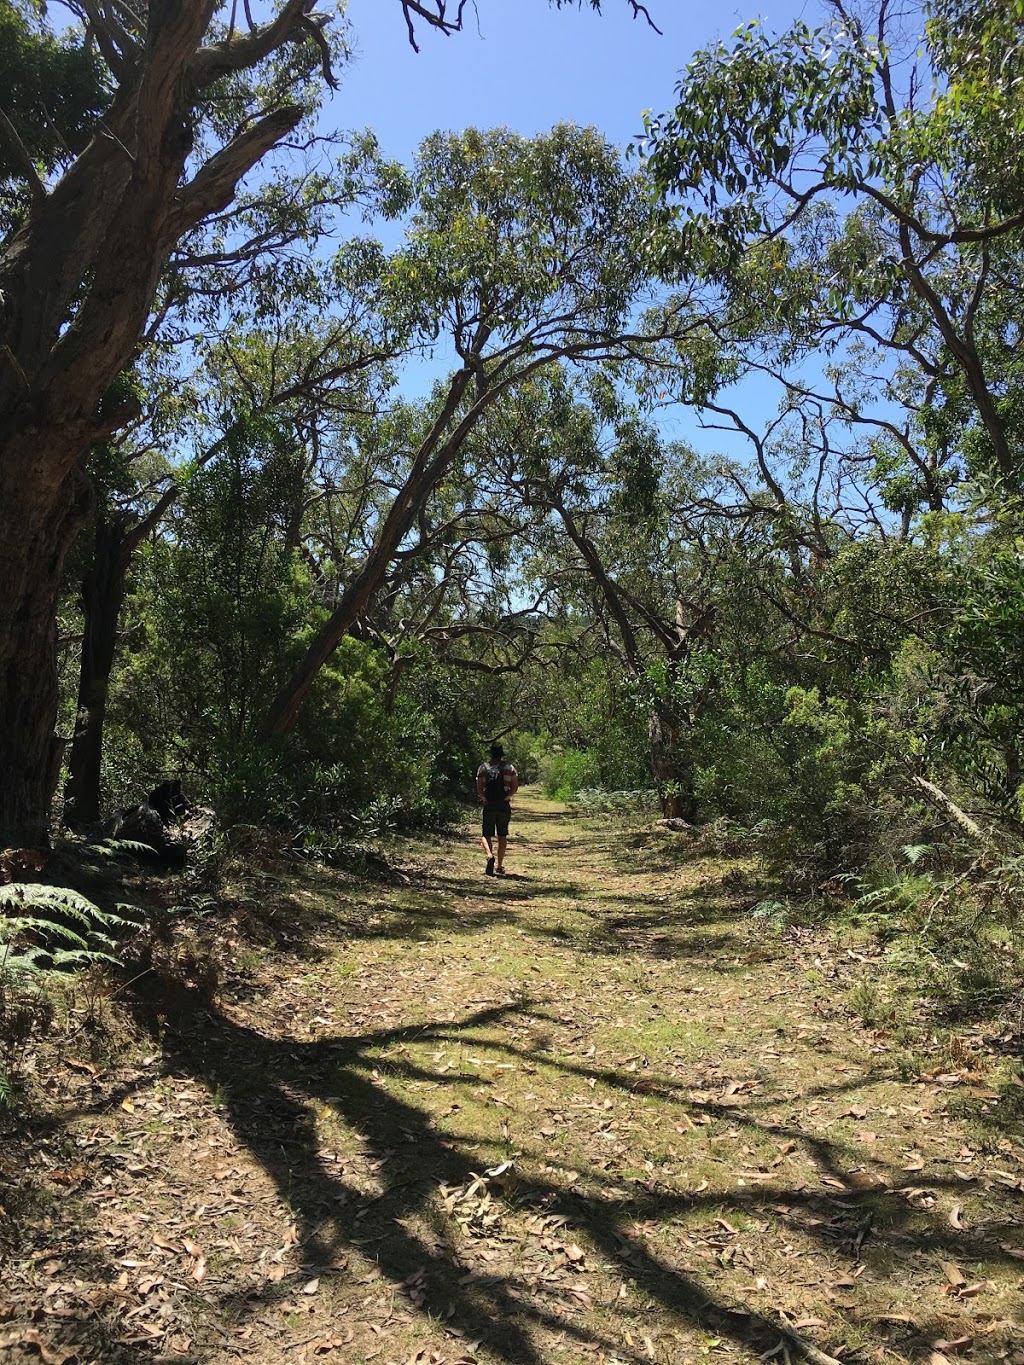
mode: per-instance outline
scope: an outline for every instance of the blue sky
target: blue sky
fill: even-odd
[[[726,0],[714,5],[701,0],[648,0],[648,7],[662,34],[633,16],[627,0],[604,0],[601,14],[573,6],[558,10],[546,0],[480,0],[466,5],[465,32],[446,37],[421,22],[417,28],[418,54],[409,45],[399,0],[348,0],[356,59],[340,73],[341,89],[326,106],[322,122],[341,128],[372,127],[386,156],[409,163],[420,141],[432,131],[504,125],[528,136],[547,129],[560,120],[593,125],[622,147],[642,132],[642,111],[663,112],[674,105],[674,86],[693,52],[755,18],[776,32],[800,16],[812,24],[822,11],[816,0]],[[700,432],[694,413],[678,408],[662,412],[659,423],[666,437],[744,457],[749,451],[742,438]],[[406,362],[399,388],[409,397],[424,397],[445,364],[426,356]],[[743,407],[765,420],[775,411],[780,393],[773,386],[750,378],[743,386]],[[392,239],[386,224],[375,226],[386,243]]]
[[[749,7],[732,0],[713,5],[699,0],[649,0],[648,9],[662,31],[661,37],[641,19],[633,19],[627,0],[604,0],[603,13],[573,8],[556,9],[545,0],[481,0],[466,7],[466,31],[446,38],[421,23],[418,30],[419,55],[408,46],[399,0],[349,0],[348,11],[356,41],[357,61],[342,74],[342,88],[330,111],[342,126],[370,126],[378,133],[385,154],[407,160],[423,136],[435,130],[506,125],[528,136],[563,120],[594,125],[621,145],[640,132],[642,110],[662,111],[671,106],[677,76],[695,49],[732,32],[743,22],[759,17],[775,30],[795,18],[817,14],[818,6],[795,0],[752,0]]]

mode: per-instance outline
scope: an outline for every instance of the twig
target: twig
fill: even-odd
[[[913,780],[933,801],[950,814],[961,827],[974,838],[985,845],[992,845],[994,841],[992,835],[984,830],[944,792],[934,784],[920,776],[914,775]]]
[[[779,1326],[779,1330],[792,1348],[804,1359],[808,1361],[813,1365],[844,1365],[839,1359],[821,1350],[797,1334],[783,1321]]]

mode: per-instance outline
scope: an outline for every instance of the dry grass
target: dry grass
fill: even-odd
[[[847,1361],[1022,1362],[1019,1294],[1024,1267],[1022,1144],[952,1115],[967,1095],[982,1112],[1007,1069],[983,1032],[941,1039],[903,1010],[899,1032],[862,1024],[850,1006],[875,986],[878,962],[824,934],[767,938],[745,911],[758,894],[749,865],[682,849],[675,837],[568,820],[561,808],[526,795],[513,834],[509,880],[485,879],[473,839],[404,849],[408,885],[373,889],[326,869],[261,883],[219,920],[223,984],[213,1003],[187,990],[135,1000],[136,1047],[97,1066],[68,1056],[48,1112],[15,1140],[34,1155],[17,1175],[0,1306],[0,1338],[12,1360],[142,1361],[421,1361],[529,1365],[558,1361],[683,1362],[800,1358],[801,1344]]]

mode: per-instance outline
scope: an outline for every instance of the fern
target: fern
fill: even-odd
[[[118,904],[113,911],[103,909],[71,888],[31,884],[0,886],[0,1109],[13,1107],[24,1054],[32,1038],[45,1032],[54,1016],[56,977],[100,964],[116,964],[117,937],[140,925],[139,913],[133,906]]]
[[[124,855],[130,855],[136,857],[151,857],[156,851],[153,846],[140,841],[129,839],[105,839],[99,843],[87,844],[86,851],[101,857],[112,859]]]
[[[0,888],[0,976],[14,971],[23,977],[44,970],[72,970],[100,962],[116,961],[117,936],[140,925],[133,906],[120,904],[112,911],[104,910],[79,893],[69,888],[30,884],[12,884]]]
[[[902,851],[907,860],[911,865],[915,865],[934,850],[932,844],[910,844],[902,846]]]

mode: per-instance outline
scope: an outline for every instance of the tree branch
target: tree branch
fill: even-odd
[[[330,70],[329,55],[322,30],[329,21],[328,16],[311,14],[317,0],[287,0],[281,11],[273,21],[243,36],[238,36],[200,49],[192,60],[190,72],[198,88],[202,89],[230,72],[248,69],[289,41],[295,41],[301,34],[314,35],[326,64],[325,73],[332,88],[337,86]]]
[[[28,183],[33,201],[33,207],[36,207],[46,199],[46,190],[35,165],[16,128],[2,108],[0,108],[0,131],[16,162]]]
[[[233,198],[238,181],[278,142],[299,123],[305,112],[301,107],[293,105],[274,110],[229,143],[206,162],[183,191],[172,231],[179,236],[211,213],[224,210]]]

